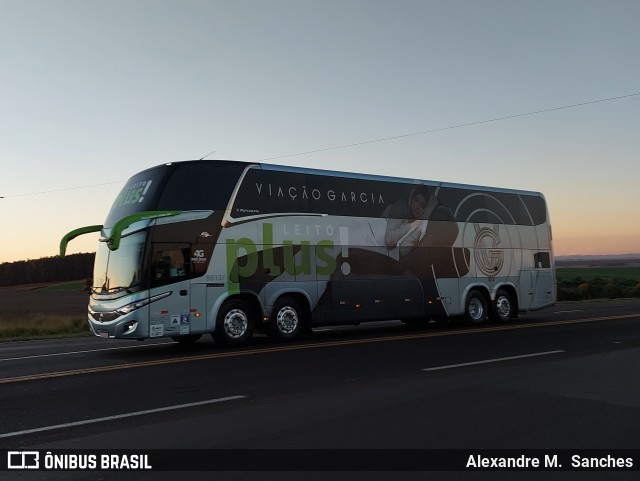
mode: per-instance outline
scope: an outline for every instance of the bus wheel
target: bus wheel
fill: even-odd
[[[171,337],[172,340],[181,344],[186,345],[194,344],[196,342],[201,338],[201,334],[194,334],[192,335],[187,335],[177,336]]]
[[[241,345],[251,338],[255,324],[254,319],[253,311],[247,303],[237,299],[226,302],[222,307],[218,315],[216,326],[213,336],[216,342],[228,346]]]
[[[497,291],[495,300],[492,307],[492,319],[501,322],[505,322],[509,320],[513,315],[514,306],[511,300],[511,298],[508,292],[501,289]]]
[[[299,337],[303,331],[304,327],[304,314],[297,300],[291,297],[282,297],[276,301],[273,307],[271,318],[269,324],[269,332],[272,337],[279,340],[293,340]]]
[[[487,303],[482,293],[476,290],[472,290],[467,297],[465,307],[465,317],[466,321],[472,324],[480,324],[485,320],[487,313]]]

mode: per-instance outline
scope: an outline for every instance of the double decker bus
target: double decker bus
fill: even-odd
[[[506,321],[523,312],[554,305],[556,298],[551,229],[544,196],[535,192],[232,161],[204,160],[169,163],[141,171],[128,181],[116,199],[103,225],[79,228],[64,236],[59,247],[63,256],[70,239],[87,232],[101,231],[87,316],[92,333],[103,338],[136,339],[167,337],[187,344],[210,332],[217,342],[228,346],[241,345],[262,329],[278,340],[293,340],[317,326],[352,324],[390,319],[414,323],[458,317],[476,325],[487,320]]]

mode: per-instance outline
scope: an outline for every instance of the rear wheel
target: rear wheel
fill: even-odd
[[[481,324],[485,319],[487,315],[487,303],[482,293],[476,290],[472,290],[468,294],[465,305],[465,314],[464,316],[467,322],[471,324]]]
[[[269,323],[269,333],[274,339],[290,341],[300,337],[306,328],[306,322],[305,315],[298,301],[292,297],[285,296],[277,300],[273,307],[271,317]]]
[[[512,301],[509,293],[505,290],[499,289],[496,294],[495,300],[492,306],[492,319],[499,322],[505,322],[509,320],[513,316],[514,312],[514,305]]]
[[[216,326],[213,336],[216,342],[226,346],[235,346],[243,344],[251,338],[255,324],[255,315],[253,310],[249,304],[242,300],[236,299],[225,302],[222,307],[218,315]]]

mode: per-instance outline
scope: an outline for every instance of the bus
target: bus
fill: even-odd
[[[88,232],[100,232],[88,311],[91,333],[102,338],[137,339],[168,337],[182,343],[192,343],[208,332],[221,345],[234,346],[247,342],[257,330],[280,340],[294,340],[318,326],[359,324],[366,321],[401,320],[410,324],[459,317],[475,325],[487,321],[505,322],[524,312],[554,305],[556,297],[551,228],[545,198],[539,193],[526,191],[225,160],[198,160],[168,163],[145,170],[131,177],[115,200],[103,224],[79,228],[62,237],[59,249],[62,256],[70,239]]]

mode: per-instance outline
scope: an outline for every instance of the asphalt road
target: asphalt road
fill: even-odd
[[[135,343],[88,338],[0,344],[0,449],[165,449],[179,457],[182,449],[404,449],[576,449],[640,449],[640,374],[640,300],[567,304],[521,317],[517,321],[471,328],[459,324],[432,325],[416,330],[394,321],[316,331],[310,340],[293,344],[279,344],[260,337],[241,350],[222,349],[206,338],[187,348],[165,339]],[[268,479],[255,473],[222,473],[214,479]],[[480,473],[440,473],[442,479],[479,479],[464,476]],[[637,473],[608,473],[607,479],[637,479]],[[548,473],[543,479],[565,479],[573,473]],[[400,479],[370,472],[360,479]],[[504,473],[486,473],[486,479],[511,479]],[[605,479],[595,473],[580,473],[580,479]],[[300,479],[281,473],[272,479]],[[426,479],[415,473],[403,473],[410,479]]]

